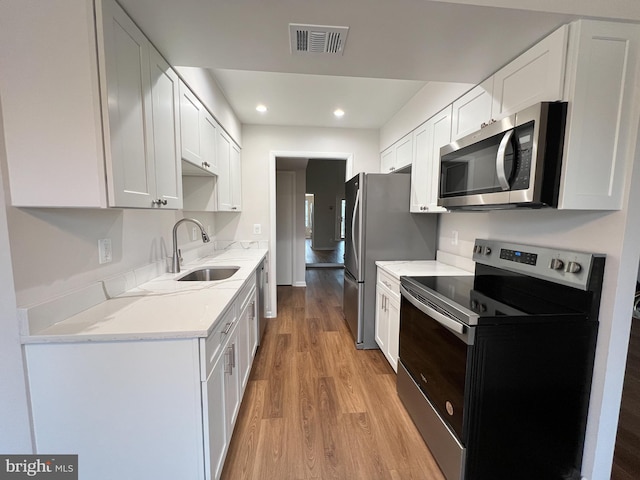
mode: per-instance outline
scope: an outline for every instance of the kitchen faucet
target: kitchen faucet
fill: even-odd
[[[172,262],[171,273],[180,273],[180,268],[181,254],[177,247],[177,227],[182,223],[188,221],[193,223],[199,227],[201,232],[203,243],[209,243],[210,239],[206,232],[202,223],[195,219],[186,217],[181,219],[176,222],[173,228],[173,249]]]

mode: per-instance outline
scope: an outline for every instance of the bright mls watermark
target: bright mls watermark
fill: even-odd
[[[41,455],[0,455],[0,480],[36,479],[59,480],[78,480],[78,455]]]

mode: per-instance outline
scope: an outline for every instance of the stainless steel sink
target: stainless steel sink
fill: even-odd
[[[204,267],[193,271],[175,280],[178,281],[217,281],[227,279],[234,275],[240,268],[236,266],[213,266],[209,267]]]

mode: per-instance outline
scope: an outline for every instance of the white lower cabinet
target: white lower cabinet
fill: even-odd
[[[134,478],[216,480],[220,476],[255,353],[256,316],[255,311],[255,275],[251,275],[236,298],[229,306],[207,338],[184,338],[180,339],[28,344],[24,346],[30,390],[36,453],[58,452],[79,454],[83,479],[110,480],[116,478]]]
[[[376,342],[396,373],[399,350],[400,297],[399,286],[399,281],[382,270],[378,267],[376,290],[376,315],[375,336]]]
[[[202,389],[202,403],[205,416],[203,420],[206,434],[205,441],[205,468],[208,473],[207,479],[219,479],[224,464],[224,460],[227,448],[227,438],[225,416],[225,411],[222,407],[225,403],[225,377],[226,357],[222,354],[217,359]]]

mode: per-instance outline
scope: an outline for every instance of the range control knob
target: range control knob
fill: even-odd
[[[482,252],[482,246],[480,245],[474,245],[474,247],[473,252],[477,254],[481,254]]]
[[[581,269],[582,268],[580,264],[576,262],[568,262],[567,267],[566,265],[565,271],[568,273],[578,273]]]
[[[485,255],[487,255],[491,254],[491,248],[487,246],[486,246],[484,247],[483,248],[483,252],[481,252]]]
[[[553,258],[550,263],[549,269],[550,268],[554,270],[560,270],[564,268],[564,263],[561,259],[557,258]]]

